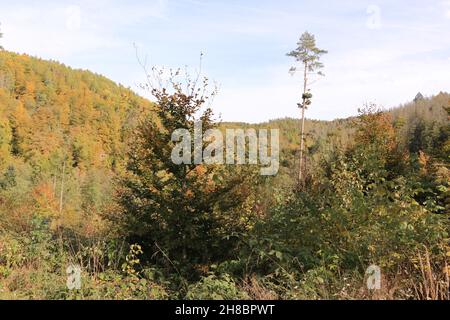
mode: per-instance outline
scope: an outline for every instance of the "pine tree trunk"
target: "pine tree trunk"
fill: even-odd
[[[304,177],[303,168],[303,164],[304,158],[303,160],[304,148],[304,140],[305,118],[305,110],[307,98],[306,100],[305,96],[307,92],[307,64],[305,61],[304,68],[304,84],[302,100],[302,112],[301,117],[302,115],[301,128],[301,134],[300,138],[301,138],[299,166],[299,184],[302,185],[303,183]]]
[[[61,185],[60,195],[59,212],[61,213],[63,208],[63,204],[64,186],[64,179],[65,171],[66,161],[64,161],[63,166],[62,174]]]

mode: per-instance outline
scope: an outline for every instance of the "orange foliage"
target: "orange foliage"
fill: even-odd
[[[35,206],[37,211],[42,215],[48,217],[54,217],[58,212],[58,203],[55,197],[55,192],[52,185],[48,183],[42,183],[34,187],[32,191],[32,196],[35,202]]]
[[[356,143],[359,143],[367,145],[376,144],[383,148],[388,152],[394,149],[397,146],[395,130],[392,119],[390,114],[381,111],[374,105],[367,105],[364,110],[360,110],[360,116],[358,119],[358,125],[355,139]]]

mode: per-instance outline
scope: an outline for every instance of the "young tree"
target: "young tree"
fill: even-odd
[[[192,272],[192,266],[219,260],[232,254],[235,240],[232,234],[243,231],[248,220],[245,216],[245,206],[251,193],[251,176],[238,173],[242,168],[228,168],[215,164],[208,165],[192,161],[193,155],[189,156],[190,160],[179,164],[174,163],[171,156],[176,145],[172,135],[178,129],[185,129],[192,135],[199,120],[202,124],[202,133],[215,126],[210,109],[204,107],[210,95],[206,93],[206,80],[200,88],[196,88],[196,81],[187,80],[186,86],[171,79],[168,86],[173,88],[150,88],[157,104],[156,117],[147,117],[137,131],[128,166],[129,175],[123,179],[119,193],[119,201],[122,207],[117,216],[130,243],[139,243],[150,258],[153,252],[159,253],[161,263],[166,262]],[[189,141],[187,146],[195,149],[195,141]],[[202,151],[206,145],[205,141],[201,142]]]
[[[304,160],[303,156],[304,150],[304,138],[305,116],[305,111],[311,103],[312,94],[308,88],[312,76],[317,75],[324,76],[320,71],[324,66],[320,61],[321,56],[328,51],[317,48],[314,35],[313,35],[308,32],[304,32],[300,38],[299,42],[297,43],[298,47],[286,55],[292,57],[298,62],[303,73],[303,86],[302,103],[297,105],[302,109],[301,118],[302,116],[301,125],[301,140],[299,166],[299,183],[302,184],[304,179],[303,168],[303,164]],[[294,74],[297,70],[297,67],[292,67],[289,71]]]

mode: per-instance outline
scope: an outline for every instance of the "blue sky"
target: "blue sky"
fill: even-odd
[[[324,59],[326,76],[311,87],[315,98],[307,116],[318,119],[332,119],[354,115],[364,102],[375,102],[387,109],[413,99],[418,90],[427,95],[450,90],[450,0],[413,0],[375,1],[353,0],[315,1],[311,0],[279,1],[150,0],[144,1],[92,0],[68,1],[0,1],[0,21],[4,37],[0,42],[6,49],[60,61],[73,67],[87,69],[104,75],[141,93],[137,85],[145,80],[136,58],[133,43],[137,43],[141,56],[147,55],[149,64],[170,67],[197,66],[200,52],[204,53],[203,70],[206,75],[220,84],[220,90],[213,107],[223,120],[257,122],[286,116],[297,117],[300,111],[295,107],[300,95],[301,78],[287,74],[292,62],[285,54],[294,48],[301,33],[307,30],[316,35],[318,46],[330,52]]]

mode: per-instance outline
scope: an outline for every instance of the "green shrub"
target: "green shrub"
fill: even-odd
[[[204,277],[198,282],[190,286],[186,295],[186,299],[191,300],[231,300],[248,299],[248,296],[242,291],[238,288],[235,282],[228,274],[225,274],[220,276],[211,275]]]

